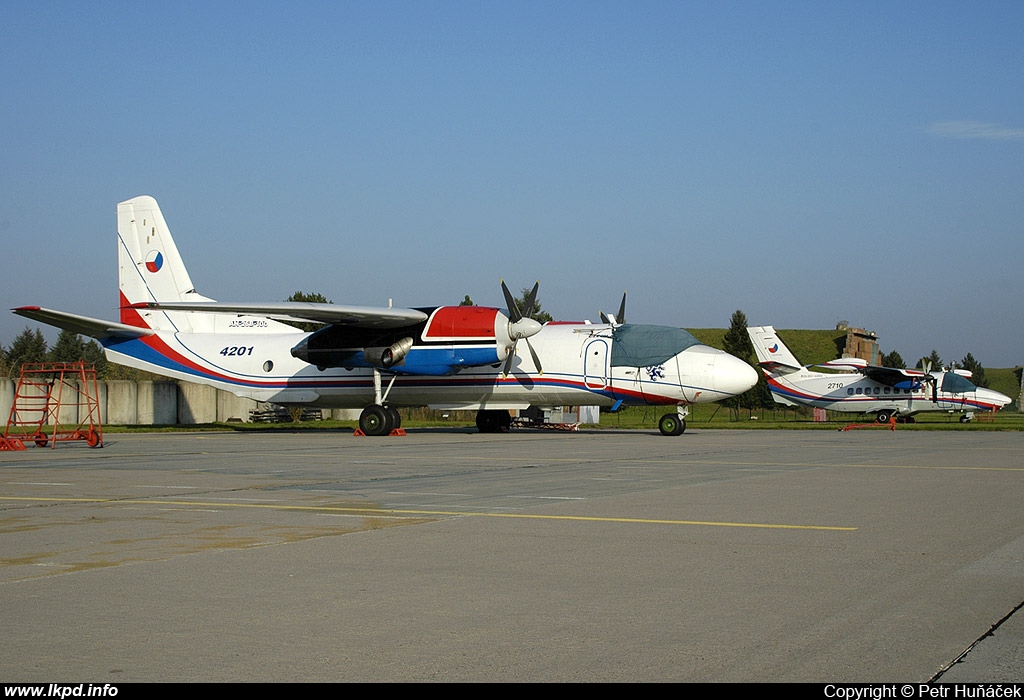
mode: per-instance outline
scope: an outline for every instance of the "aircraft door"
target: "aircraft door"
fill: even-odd
[[[587,343],[584,347],[584,382],[587,389],[599,391],[604,390],[610,387],[610,351],[608,339],[596,338]]]

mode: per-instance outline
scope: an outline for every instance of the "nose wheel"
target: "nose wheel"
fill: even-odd
[[[662,435],[673,436],[681,435],[686,429],[686,422],[684,416],[677,413],[664,414],[659,421],[659,429]]]

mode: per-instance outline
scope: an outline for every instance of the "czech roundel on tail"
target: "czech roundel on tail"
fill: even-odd
[[[210,385],[244,397],[291,406],[362,409],[359,428],[368,435],[386,435],[401,425],[397,407],[423,406],[477,411],[477,427],[488,433],[511,425],[510,409],[575,405],[659,405],[670,409],[658,424],[663,434],[682,434],[689,404],[717,401],[748,391],[756,382],[756,371],[742,360],[698,342],[688,331],[674,327],[625,323],[624,297],[618,316],[602,316],[603,322],[540,322],[531,319],[538,286],[525,297],[523,309],[501,282],[507,308],[448,306],[399,309],[301,302],[241,303],[216,302],[197,292],[155,199],[142,195],[117,205],[120,322],[111,322],[33,306],[14,308],[16,314],[97,339],[113,362],[181,380]],[[315,332],[304,332],[282,321],[316,322],[323,325]]]
[[[963,370],[901,369],[874,366],[859,358],[842,358],[813,366],[831,371],[819,371],[801,364],[779,337],[772,325],[746,328],[775,403],[796,406],[804,405],[842,412],[874,414],[878,423],[887,423],[894,419],[911,423],[916,413],[927,412],[959,413],[961,422],[969,422],[976,412],[995,411],[1012,402],[1009,397],[1001,393],[974,385],[970,380],[971,373]]]

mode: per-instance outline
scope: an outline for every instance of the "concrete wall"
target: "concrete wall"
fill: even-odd
[[[3,420],[5,426],[9,417],[14,398],[15,384],[11,379],[0,379],[0,420]]]
[[[184,383],[178,386],[177,399],[177,422],[184,424],[198,424],[211,423],[217,421],[217,389],[212,386],[189,383]]]
[[[138,424],[138,387],[136,382],[124,380],[113,380],[105,382],[107,387],[106,422],[112,424],[120,424],[131,425]]]
[[[250,411],[258,405],[254,400],[238,396],[229,392],[216,390],[216,422],[250,422]]]
[[[254,401],[204,385],[163,381],[141,381],[112,380],[98,382],[100,424],[150,425],[195,424],[218,422],[249,422],[251,410],[258,404]],[[61,425],[69,425],[88,420],[86,399],[72,388],[64,385],[59,416]],[[15,399],[17,381],[0,377],[0,420],[5,428]],[[21,420],[38,420],[38,413],[23,412],[24,405],[19,407]],[[325,418],[331,412],[325,411]]]
[[[144,425],[171,425],[177,423],[177,383],[161,381],[141,381],[137,383],[138,388],[137,403],[137,423]]]

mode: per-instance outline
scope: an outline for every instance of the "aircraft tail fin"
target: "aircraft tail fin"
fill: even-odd
[[[746,328],[749,335],[761,366],[769,371],[781,374],[785,374],[802,369],[802,365],[784,343],[779,338],[773,326],[757,326]]]
[[[141,312],[131,306],[149,302],[198,302],[211,300],[197,293],[156,200],[149,196],[140,196],[117,204],[119,250],[118,254],[121,322],[129,325],[158,330],[192,330],[190,318],[181,314]]]

